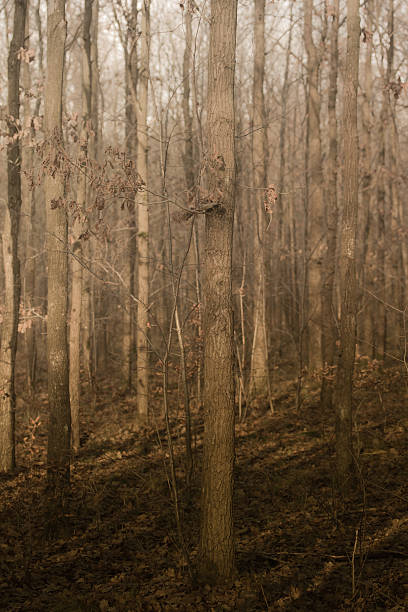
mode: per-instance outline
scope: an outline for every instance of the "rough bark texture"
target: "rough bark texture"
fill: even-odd
[[[373,49],[372,34],[373,21],[372,16],[373,5],[371,0],[367,0],[365,8],[366,16],[366,32],[364,67],[362,78],[363,99],[362,108],[361,153],[360,165],[362,172],[361,216],[363,217],[361,240],[363,246],[360,279],[362,290],[367,289],[372,293],[374,292],[373,271],[370,261],[375,257],[373,249],[375,249],[374,226],[372,216],[372,196],[373,192],[372,161],[372,131],[374,123],[373,116],[373,91],[372,58]],[[361,325],[364,341],[364,353],[371,356],[373,351],[374,305],[371,297],[362,295],[367,305],[363,312],[363,319]]]
[[[21,67],[21,78],[24,95],[23,107],[24,111],[24,135],[22,141],[22,172],[21,176],[22,186],[22,237],[25,263],[22,278],[22,300],[30,312],[36,305],[36,239],[34,228],[36,213],[36,200],[34,187],[30,186],[29,175],[33,168],[33,149],[31,145],[31,141],[33,134],[31,100],[29,93],[31,88],[30,64],[24,61]],[[33,397],[35,389],[37,367],[37,353],[36,322],[32,320],[31,325],[27,327],[24,334],[27,375],[27,388],[29,395]],[[30,37],[29,1],[27,0],[27,6],[25,28],[25,45],[29,49]]]
[[[307,228],[308,288],[307,308],[308,326],[308,360],[309,368],[313,370],[320,367],[322,363],[321,345],[322,341],[321,300],[321,268],[324,255],[323,188],[323,181],[320,124],[321,98],[319,87],[319,78],[322,50],[315,45],[312,35],[313,0],[304,0],[304,38],[307,57],[307,147]]]
[[[235,200],[234,83],[237,0],[212,0],[211,5],[207,122],[207,177],[209,194],[214,204],[214,209],[206,213],[204,275],[204,395],[205,421],[199,571],[202,579],[217,582],[230,578],[234,571],[234,549],[232,507],[234,449],[233,328],[231,275],[233,221]]]
[[[340,488],[346,488],[353,470],[352,425],[352,382],[354,369],[356,336],[357,287],[356,274],[356,239],[358,204],[358,164],[359,158],[357,120],[357,101],[359,62],[360,21],[358,0],[347,0],[347,51],[345,68],[343,125],[344,147],[344,201],[342,221],[342,235],[340,259],[341,297],[340,348],[336,379],[335,398],[336,420],[336,461],[338,481]]]
[[[24,45],[26,6],[26,0],[14,0],[14,11],[13,36],[10,44],[8,60],[8,130],[9,142],[7,148],[7,207],[5,223],[2,239],[4,279],[5,309],[2,316],[0,356],[0,471],[8,472],[15,467],[15,390],[14,385],[20,293],[20,266],[18,256],[18,239],[21,205],[21,149],[17,123],[20,115],[20,60],[18,52]]]
[[[87,166],[89,158],[96,159],[96,129],[93,125],[93,121],[97,121],[96,117],[92,115],[94,97],[93,92],[93,86],[92,63],[92,46],[91,31],[94,31],[92,20],[95,15],[93,4],[93,0],[85,0],[84,11],[82,60],[82,119],[81,140],[83,168],[79,183],[80,198],[79,205],[89,210],[88,203],[91,199],[91,187],[87,179]],[[91,240],[86,240],[83,245],[82,250],[84,259],[87,265],[83,270],[81,315],[83,356],[84,366],[88,381],[93,406],[96,402],[95,372],[96,362],[96,346],[94,332],[95,302],[95,295],[94,278],[87,268],[91,266],[93,254],[93,245]]]
[[[254,64],[252,123],[252,153],[255,212],[256,216],[254,226],[254,281],[255,285],[254,306],[254,333],[251,357],[250,388],[251,395],[266,395],[269,387],[268,352],[265,319],[265,275],[264,256],[265,222],[264,199],[266,186],[267,146],[266,121],[265,113],[264,90],[265,56],[265,0],[255,0],[254,31],[254,43],[255,47]]]
[[[335,345],[337,337],[336,312],[334,297],[334,285],[336,266],[336,256],[338,213],[337,193],[338,137],[336,108],[337,92],[338,66],[339,61],[338,44],[339,14],[339,0],[335,0],[332,10],[332,18],[330,36],[330,68],[328,106],[328,116],[329,148],[327,166],[327,194],[326,217],[326,254],[323,271],[322,296],[322,321],[323,329],[322,356],[324,369],[321,390],[321,406],[330,408],[332,399],[332,385],[331,381],[332,369],[335,359]]]
[[[80,434],[79,414],[80,410],[80,360],[81,354],[80,350],[83,276],[82,265],[82,245],[80,236],[85,230],[84,224],[79,219],[74,231],[76,240],[73,246],[73,256],[71,264],[72,277],[70,324],[69,348],[70,366],[70,394],[72,448],[78,451]],[[87,191],[88,187],[87,174],[88,147],[89,141],[89,125],[91,110],[91,93],[92,89],[91,66],[91,40],[90,33],[92,17],[92,0],[85,0],[83,22],[82,75],[82,123],[80,137],[80,148],[81,172],[79,178],[77,192],[77,203],[83,215],[87,206]]]
[[[57,171],[54,176],[48,175],[45,180],[45,199],[47,222],[48,289],[47,342],[49,414],[48,437],[48,474],[50,490],[58,495],[69,482],[70,460],[70,415],[67,330],[68,300],[67,219],[65,207],[56,205],[64,198],[64,179]],[[62,96],[64,65],[64,52],[66,37],[65,0],[48,0],[47,37],[47,73],[45,91],[45,131],[48,141],[49,153],[58,165],[58,147],[62,146]]]
[[[122,377],[123,389],[125,393],[130,392],[132,386],[133,356],[133,337],[134,333],[133,326],[135,311],[132,296],[134,292],[134,281],[136,246],[135,239],[135,212],[134,205],[129,205],[125,211],[125,222],[126,226],[123,232],[123,238],[124,249],[123,254],[124,264],[123,268],[122,307],[122,324],[123,328],[122,343]],[[128,20],[128,28],[125,45],[126,96],[125,131],[127,154],[132,163],[136,163],[137,149],[137,132],[136,109],[133,92],[137,92],[137,9],[135,0],[133,0],[131,16]]]
[[[70,367],[69,374],[70,396],[71,424],[71,433],[72,447],[75,452],[79,449],[80,437],[80,426],[79,422],[80,404],[80,340],[81,318],[82,286],[82,264],[80,259],[82,250],[80,241],[76,240],[72,247],[71,274],[71,295],[70,318],[69,341],[69,357]]]
[[[194,95],[195,69],[193,58],[193,48],[192,17],[195,6],[193,0],[189,0],[185,13],[185,47],[183,57],[183,105],[184,137],[185,141],[183,159],[185,179],[187,191],[187,205],[189,205],[193,196],[196,183],[196,177],[195,164],[199,155],[193,134],[194,114],[190,109],[190,98],[192,98],[192,105],[194,110],[195,99]],[[198,225],[196,221],[193,230],[194,262],[194,276],[195,296],[198,309],[197,342],[198,350],[197,385],[196,389],[197,405],[201,407],[202,399],[201,385],[202,371],[202,353],[200,346],[202,334],[201,280],[200,257],[200,247]],[[192,89],[192,97],[190,95]]]
[[[149,68],[150,27],[150,0],[144,0],[142,4],[140,62],[139,75],[139,89],[137,113],[138,138],[137,157],[138,172],[145,184],[145,189],[137,194],[136,201],[137,246],[138,254],[138,296],[139,300],[137,312],[136,345],[137,349],[137,403],[138,419],[142,421],[148,421],[149,378],[148,325],[149,289],[149,228],[148,189],[148,140],[147,127]]]

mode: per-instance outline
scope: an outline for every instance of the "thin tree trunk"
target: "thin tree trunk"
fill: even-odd
[[[367,0],[365,9],[366,13],[365,42],[366,47],[365,52],[363,82],[362,127],[361,149],[362,187],[361,202],[362,206],[363,228],[361,238],[362,246],[362,257],[360,277],[362,290],[368,289],[373,293],[375,289],[373,279],[372,262],[375,257],[374,253],[376,246],[373,234],[372,205],[373,186],[372,169],[372,148],[373,106],[372,102],[373,98],[372,57],[373,46],[372,37],[373,18],[372,13],[373,7],[372,0]],[[365,353],[372,355],[374,327],[372,324],[374,319],[373,305],[373,297],[363,295],[362,298],[367,306],[363,311],[363,318],[361,326],[361,334],[365,342]]]
[[[25,261],[23,281],[23,298],[25,306],[30,311],[31,323],[24,333],[27,370],[27,385],[29,396],[33,398],[36,380],[37,353],[36,346],[36,323],[33,317],[33,309],[35,305],[36,283],[36,267],[34,225],[36,210],[36,202],[34,186],[30,186],[28,177],[33,168],[33,150],[31,144],[31,140],[33,136],[31,102],[29,94],[31,87],[30,64],[24,61],[21,68],[22,74],[22,85],[24,93],[24,134],[22,144],[22,207],[24,218],[24,237]],[[30,37],[29,0],[27,0],[25,31],[25,45],[29,48]]]
[[[337,337],[336,312],[334,297],[334,285],[336,266],[336,254],[338,215],[337,188],[338,149],[337,142],[338,137],[336,108],[339,55],[338,48],[339,12],[339,0],[335,0],[332,10],[332,20],[330,36],[330,77],[328,107],[329,150],[327,168],[327,202],[326,225],[327,229],[326,248],[326,254],[323,271],[322,294],[322,323],[323,327],[322,342],[323,374],[320,401],[322,407],[327,408],[331,407],[333,387],[331,383],[332,370],[335,360],[335,345]]]
[[[265,209],[264,202],[266,191],[267,158],[268,154],[266,124],[264,96],[265,50],[265,0],[255,0],[254,9],[254,41],[255,47],[254,62],[252,123],[252,158],[254,185],[255,220],[254,225],[254,280],[255,284],[254,331],[251,359],[250,384],[250,393],[253,397],[257,394],[267,395],[269,387],[268,353],[265,314],[265,276],[264,253],[265,227]]]
[[[320,125],[321,97],[319,89],[319,78],[322,50],[315,45],[312,34],[313,0],[304,0],[304,38],[307,57],[307,83],[308,87],[307,102],[307,144],[308,148],[306,176],[307,186],[307,215],[308,219],[307,234],[307,267],[308,285],[307,306],[308,330],[308,362],[310,371],[322,367],[322,327],[321,294],[322,281],[321,276],[321,268],[325,253],[323,210],[323,179]]]
[[[137,112],[138,142],[137,151],[137,162],[138,172],[145,184],[144,190],[138,193],[135,201],[136,209],[137,242],[138,258],[138,298],[136,339],[137,355],[137,405],[138,419],[145,422],[149,419],[149,361],[148,338],[149,278],[149,223],[148,190],[148,128],[147,124],[150,44],[150,0],[143,0],[142,6],[140,63],[139,74],[139,90]]]
[[[82,62],[84,78],[83,83],[83,140],[85,149],[84,186],[84,203],[87,215],[91,215],[89,203],[92,197],[92,188],[87,179],[87,168],[90,160],[95,160],[97,156],[98,120],[97,114],[98,104],[98,94],[93,89],[95,78],[92,72],[93,66],[97,71],[97,53],[96,40],[92,41],[92,35],[97,35],[98,5],[92,0],[85,0],[84,45],[83,62]],[[83,255],[86,265],[83,271],[81,315],[83,358],[85,369],[87,376],[92,405],[96,406],[96,364],[97,356],[96,352],[95,321],[95,278],[89,271],[92,265],[94,245],[91,240],[86,240],[83,245]]]
[[[291,315],[294,310],[294,303],[290,277],[291,270],[290,251],[290,214],[289,210],[290,206],[289,198],[285,195],[286,187],[287,141],[287,121],[290,86],[289,75],[292,44],[293,24],[293,2],[290,6],[290,26],[285,63],[284,80],[282,90],[282,113],[280,126],[279,147],[280,160],[279,167],[279,193],[277,201],[277,253],[273,256],[276,260],[277,274],[277,285],[278,292],[277,307],[280,313],[280,319],[278,343],[280,356],[282,352],[283,328],[283,322],[286,317],[286,326],[288,330],[294,329],[291,325]]]
[[[340,489],[347,489],[353,469],[352,424],[352,386],[355,356],[356,334],[357,286],[356,271],[356,238],[358,211],[358,164],[359,160],[357,114],[357,96],[358,88],[360,29],[359,0],[347,0],[347,51],[345,67],[343,125],[344,149],[344,203],[342,221],[342,235],[340,261],[341,295],[340,346],[335,389],[336,429],[336,461],[338,482]]]
[[[385,243],[386,239],[386,183],[385,179],[386,165],[386,126],[388,122],[388,112],[387,97],[388,93],[384,83],[383,92],[383,100],[379,118],[378,129],[379,150],[377,170],[377,187],[376,198],[377,208],[376,212],[377,224],[376,261],[378,284],[375,292],[380,299],[375,302],[375,314],[376,324],[373,342],[375,348],[373,357],[377,358],[380,357],[385,358],[387,339],[387,316],[385,304],[387,299],[386,284],[386,247]]]
[[[183,100],[183,114],[188,110],[189,117],[185,116],[185,125],[186,129],[185,156],[191,151],[193,164],[185,169],[186,177],[186,183],[189,189],[194,186],[194,182],[197,178],[194,173],[194,162],[198,166],[203,155],[203,139],[197,94],[195,55],[196,50],[193,44],[192,27],[192,14],[196,5],[193,0],[189,0],[188,8],[190,14],[189,19],[186,15],[186,43],[183,61],[183,79],[188,75],[188,84],[184,83]],[[202,308],[200,239],[197,221],[193,228],[193,239],[195,266],[195,279],[194,277],[197,308],[198,309],[197,342],[198,347],[197,364],[196,405],[202,407],[202,377],[203,365],[202,342]],[[185,100],[190,98],[190,89],[191,93],[192,112],[190,112]],[[191,137],[190,133],[190,118],[191,116]]]
[[[192,197],[195,184],[193,144],[193,126],[192,115],[190,109],[190,80],[192,44],[192,7],[188,4],[185,10],[185,15],[184,19],[186,32],[185,37],[185,46],[183,58],[183,109],[184,131],[184,147],[183,160],[186,186],[188,191],[188,199]]]
[[[7,205],[5,225],[2,237],[4,276],[5,308],[1,330],[0,363],[0,471],[5,472],[12,470],[15,466],[15,367],[21,282],[20,277],[20,266],[18,256],[18,241],[21,205],[21,142],[18,135],[20,110],[20,66],[21,62],[19,51],[24,45],[25,20],[26,16],[26,0],[14,0],[13,36],[10,45],[8,59],[8,127],[9,142],[7,146]]]
[[[80,406],[80,340],[81,318],[82,286],[82,264],[81,260],[82,246],[78,236],[72,247],[71,278],[72,282],[71,287],[70,323],[69,334],[69,352],[70,368],[69,373],[70,395],[71,423],[71,438],[72,448],[75,452],[79,449],[80,439],[80,426],[79,422]]]
[[[186,186],[187,190],[187,206],[189,206],[194,194],[195,182],[193,140],[193,122],[190,107],[190,92],[192,41],[192,18],[193,8],[192,3],[188,3],[185,12],[185,46],[183,58],[183,114],[185,139],[183,160]],[[191,436],[191,422],[189,386],[186,374],[186,362],[183,336],[179,320],[178,306],[176,306],[175,319],[180,352],[180,362],[184,393],[184,403],[186,423],[186,481],[189,488],[193,470],[193,462]],[[199,300],[199,287],[197,249],[195,249],[193,254],[196,260],[194,269],[195,279],[196,299]],[[198,391],[200,388],[201,366],[201,350],[198,356],[199,361],[198,374]],[[198,234],[195,222],[192,229],[194,245],[198,240]],[[197,331],[198,337],[201,331],[200,316],[199,312],[199,325]],[[198,300],[198,307],[200,310],[200,304]]]
[[[76,452],[79,448],[80,428],[79,420],[80,406],[80,347],[83,281],[82,260],[82,245],[80,236],[85,230],[83,220],[79,219],[73,249],[73,255],[71,267],[72,271],[72,280],[69,346],[70,369],[70,395],[72,447]],[[85,216],[85,212],[87,205],[87,196],[88,182],[87,178],[88,166],[89,127],[91,104],[91,71],[90,52],[91,44],[90,33],[92,14],[92,0],[85,0],[83,22],[82,75],[82,111],[80,139],[80,174],[78,183],[77,200],[81,215]]]
[[[207,108],[207,176],[209,196],[214,205],[206,214],[205,240],[204,285],[204,394],[205,420],[199,568],[201,579],[208,581],[221,582],[231,578],[234,572],[234,547],[232,505],[234,449],[234,389],[233,356],[232,269],[232,241],[235,198],[235,139],[234,86],[237,0],[211,0],[211,6],[208,89]]]
[[[129,204],[125,212],[125,222],[126,226],[123,233],[124,257],[122,300],[122,324],[123,328],[122,337],[122,360],[123,372],[122,377],[124,392],[127,393],[131,391],[132,383],[133,357],[133,337],[134,333],[133,324],[135,312],[133,298],[136,248],[135,237],[135,211],[134,202]],[[126,121],[125,130],[127,154],[132,163],[136,165],[137,145],[137,133],[136,110],[133,100],[132,92],[137,92],[137,9],[135,0],[132,1],[132,10],[126,39],[125,56],[126,106],[125,117]]]
[[[397,226],[398,196],[398,191],[396,187],[395,161],[394,116],[396,97],[391,95],[390,87],[392,83],[396,81],[396,76],[394,66],[394,0],[388,0],[387,30],[389,43],[387,51],[387,60],[386,87],[388,91],[387,102],[388,107],[387,112],[388,117],[387,126],[387,181],[388,203],[386,219],[386,244],[391,246],[387,247],[386,272],[388,289],[387,294],[387,301],[399,308],[403,307],[401,287],[398,277],[398,272],[400,256],[400,245],[401,241],[394,238]],[[400,316],[392,309],[387,308],[386,312],[387,326],[387,342],[384,348],[384,356],[399,352],[399,337],[403,331],[402,326],[403,322]]]
[[[48,429],[48,477],[51,496],[59,498],[69,481],[70,467],[70,431],[71,427],[70,414],[67,330],[68,301],[67,216],[63,201],[64,195],[64,178],[58,171],[53,175],[47,175],[45,179],[45,199],[47,222],[48,283],[47,349],[48,371],[49,420]],[[65,0],[48,0],[47,23],[47,72],[45,92],[45,132],[50,155],[58,162],[58,148],[62,147],[62,98],[66,34],[65,7]]]
[[[398,240],[397,244],[396,263],[396,273],[399,284],[398,301],[398,307],[401,311],[398,320],[399,344],[399,358],[404,359],[406,339],[406,315],[408,271],[408,245],[406,240]],[[392,185],[393,218],[394,226],[394,235],[400,235],[403,224],[403,201],[400,190],[401,162],[401,158],[399,146],[397,119],[394,105],[390,138],[392,151],[392,164],[391,173],[394,178]]]

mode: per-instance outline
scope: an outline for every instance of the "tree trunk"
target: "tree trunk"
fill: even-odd
[[[149,73],[150,39],[150,0],[143,0],[142,6],[140,63],[139,74],[139,89],[137,113],[137,129],[138,133],[137,162],[138,172],[145,184],[144,190],[136,195],[136,213],[138,268],[138,298],[136,339],[137,355],[137,405],[138,419],[143,422],[147,422],[148,418],[149,390],[148,312],[149,304],[149,219],[148,196],[148,138],[147,129],[148,95]]]
[[[307,166],[306,170],[307,194],[307,264],[308,286],[307,304],[308,334],[308,362],[310,371],[321,367],[322,360],[321,268],[325,253],[323,215],[323,180],[320,123],[321,99],[319,88],[319,77],[322,52],[314,43],[312,35],[313,0],[304,0],[304,38],[307,57],[307,83],[308,87],[307,100]]]
[[[84,22],[84,42],[83,67],[84,72],[83,103],[83,118],[86,114],[87,121],[84,125],[84,142],[86,146],[86,164],[91,160],[96,160],[98,156],[99,139],[98,104],[98,76],[97,43],[99,4],[96,0],[90,0],[90,7],[86,1],[86,25]],[[83,256],[87,267],[83,268],[82,311],[81,315],[83,355],[84,365],[87,376],[92,405],[96,406],[96,380],[97,348],[95,332],[95,276],[90,272],[94,255],[94,245],[92,240],[86,240],[83,245]],[[90,203],[93,198],[93,190],[91,184],[85,179],[86,187],[84,192],[87,212],[95,221],[96,215],[92,215]]]
[[[1,330],[0,363],[0,472],[6,472],[15,468],[15,367],[21,282],[20,277],[20,266],[18,256],[18,240],[21,204],[21,141],[19,136],[20,96],[20,60],[19,51],[24,45],[26,9],[26,0],[15,0],[14,9],[13,36],[10,45],[8,59],[8,129],[9,141],[7,147],[7,207],[5,225],[2,237],[4,276],[5,308]]]
[[[71,431],[69,389],[67,328],[68,302],[67,217],[64,202],[64,177],[58,170],[58,148],[62,147],[62,97],[66,33],[65,0],[48,0],[47,23],[47,73],[45,91],[45,128],[48,150],[57,168],[53,177],[50,173],[45,179],[45,198],[47,222],[48,288],[47,345],[49,414],[48,435],[48,477],[51,495],[60,496],[69,482],[70,464],[70,437]]]
[[[323,270],[322,295],[322,356],[324,368],[321,389],[320,403],[323,408],[330,408],[332,401],[332,391],[333,387],[331,382],[332,370],[335,360],[335,345],[337,337],[336,312],[334,297],[334,285],[336,266],[336,254],[338,215],[337,188],[338,149],[337,142],[338,137],[336,107],[339,54],[338,52],[339,0],[335,0],[332,10],[332,20],[330,36],[330,76],[328,106],[328,115],[329,149],[327,167],[327,176],[326,253]]]
[[[234,548],[232,508],[234,448],[234,404],[232,282],[232,240],[235,199],[235,138],[234,90],[237,0],[212,0],[211,5],[207,116],[207,178],[210,200],[214,206],[206,214],[204,276],[204,393],[205,421],[199,571],[202,579],[217,582],[229,579],[234,573]]]
[[[123,255],[124,263],[123,272],[122,301],[122,376],[123,390],[125,394],[131,392],[132,382],[133,360],[133,324],[135,312],[132,296],[134,292],[134,281],[136,246],[135,239],[135,215],[134,202],[126,208],[124,216],[125,228],[123,232],[124,251]],[[136,108],[133,102],[133,96],[137,90],[137,9],[135,0],[132,1],[132,12],[128,24],[128,30],[125,45],[125,74],[126,90],[125,131],[127,155],[132,164],[136,164],[137,146],[137,133]]]
[[[24,134],[22,142],[22,201],[24,236],[24,258],[23,293],[22,298],[26,308],[30,313],[31,323],[24,332],[27,375],[27,387],[29,395],[33,398],[35,389],[37,360],[36,337],[36,322],[33,317],[33,310],[36,304],[35,296],[36,292],[36,245],[34,227],[36,215],[36,200],[34,187],[30,186],[28,177],[33,168],[33,149],[30,143],[34,133],[32,125],[33,121],[30,94],[31,84],[30,65],[26,62],[21,66],[22,76],[22,86],[24,93]],[[27,4],[25,28],[25,45],[29,48],[30,37],[29,0],[27,0]]]
[[[360,22],[359,13],[359,0],[347,0],[347,51],[345,67],[343,125],[344,149],[344,201],[342,221],[342,234],[340,260],[341,298],[340,344],[335,393],[336,425],[336,460],[338,483],[341,490],[347,488],[353,469],[352,426],[352,384],[354,368],[356,337],[357,284],[356,277],[356,233],[357,229],[359,157],[358,145],[357,102],[359,63]]]
[[[289,74],[291,57],[293,30],[293,2],[290,6],[290,25],[285,62],[285,68],[282,92],[282,105],[279,140],[279,193],[277,201],[277,251],[274,257],[277,269],[277,280],[276,284],[278,297],[276,301],[278,309],[280,313],[279,317],[281,324],[279,325],[278,350],[280,356],[282,352],[283,322],[286,318],[286,328],[293,333],[292,314],[296,307],[293,290],[291,283],[290,237],[291,233],[290,228],[291,221],[290,206],[290,199],[286,195],[287,135],[288,106],[290,87]]]
[[[259,394],[264,396],[268,394],[269,384],[268,353],[265,319],[265,274],[264,257],[265,217],[264,200],[266,192],[267,140],[264,93],[265,51],[265,0],[255,0],[254,39],[255,48],[254,59],[252,127],[252,157],[255,212],[254,229],[254,280],[255,284],[254,297],[254,332],[251,359],[250,384],[250,394],[254,396]]]
[[[192,18],[193,8],[192,3],[188,3],[185,12],[185,45],[183,57],[183,109],[184,131],[184,148],[183,161],[186,187],[187,191],[186,205],[189,206],[194,196],[195,181],[193,139],[193,123],[190,108],[190,92],[192,41]],[[186,375],[186,361],[183,334],[179,319],[178,305],[175,311],[175,320],[180,352],[180,363],[184,394],[184,403],[186,426],[186,478],[187,486],[190,486],[193,469],[193,464],[191,432],[190,396],[188,379]],[[195,278],[194,278],[198,308],[200,308],[199,260],[197,250],[194,249],[195,264],[194,268]],[[199,362],[198,371],[197,395],[200,396],[201,356],[199,351],[198,358]],[[197,222],[192,229],[194,246],[198,243]],[[197,345],[199,345],[201,326],[199,317]],[[177,294],[173,298],[177,300]]]
[[[373,5],[371,0],[367,0],[365,8],[366,13],[365,40],[366,47],[365,51],[364,70],[362,87],[363,91],[362,116],[361,161],[362,175],[361,214],[363,218],[361,238],[362,247],[362,255],[360,279],[362,290],[368,289],[372,294],[375,290],[374,283],[373,261],[375,257],[376,242],[373,229],[372,210],[373,181],[372,172],[372,129],[374,124],[373,117],[373,88],[372,65],[372,53],[373,49],[372,34],[373,21],[372,16]],[[362,299],[366,306],[363,310],[360,335],[364,338],[364,354],[371,356],[374,344],[373,340],[374,330],[374,307],[373,298],[369,295],[363,295]]]
[[[84,222],[79,218],[73,249],[73,255],[71,267],[72,271],[72,279],[70,325],[69,347],[70,369],[70,391],[72,448],[76,451],[79,447],[80,427],[79,421],[80,403],[80,348],[83,278],[82,263],[82,245],[80,235],[85,231]],[[90,33],[92,14],[92,0],[85,0],[83,22],[82,75],[82,111],[80,139],[79,145],[80,151],[79,159],[81,165],[77,191],[77,204],[84,219],[87,206],[87,195],[88,183],[87,179],[88,163],[89,127],[91,104],[91,86]]]

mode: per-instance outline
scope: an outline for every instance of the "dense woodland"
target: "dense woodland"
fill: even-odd
[[[195,610],[406,610],[408,606],[408,443],[408,203],[408,8],[402,0],[1,0],[0,7],[0,606],[2,610],[96,611]]]

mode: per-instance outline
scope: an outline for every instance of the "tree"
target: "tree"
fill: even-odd
[[[265,49],[265,0],[255,0],[254,9],[254,42],[255,46],[254,59],[252,126],[252,158],[255,212],[254,233],[254,276],[255,282],[254,331],[251,361],[250,384],[250,393],[267,395],[269,387],[268,354],[266,325],[265,318],[265,273],[263,244],[265,237],[264,200],[266,185],[266,175],[268,151],[264,95]]]
[[[336,106],[338,89],[337,85],[339,56],[338,47],[339,13],[339,0],[336,0],[332,8],[330,38],[330,64],[328,106],[328,119],[329,147],[327,165],[327,180],[326,195],[327,199],[326,222],[326,256],[323,263],[322,278],[322,329],[323,333],[322,352],[323,366],[328,371],[323,373],[320,398],[321,406],[330,407],[332,400],[332,385],[329,379],[335,360],[335,345],[337,337],[334,297],[334,290],[336,266],[337,233],[338,219],[337,185],[338,147],[338,136]]]
[[[232,271],[232,241],[235,198],[235,141],[234,88],[237,0],[212,0],[211,5],[207,114],[207,148],[206,171],[208,199],[212,206],[206,213],[205,232],[204,283],[203,289],[204,305],[204,399],[205,419],[199,570],[202,579],[217,582],[230,578],[234,571],[234,548],[232,508],[234,448],[233,323],[231,275]]]
[[[28,178],[33,168],[33,148],[31,143],[33,135],[33,116],[30,93],[31,87],[31,62],[24,61],[21,67],[21,82],[23,93],[24,130],[22,139],[21,180],[22,210],[22,223],[20,240],[22,244],[25,263],[22,278],[22,301],[29,312],[35,307],[36,287],[36,259],[35,255],[36,247],[35,235],[33,228],[36,212],[36,196],[35,191]],[[37,346],[35,323],[31,318],[31,323],[25,330],[24,334],[27,370],[27,387],[29,395],[33,399],[36,380]],[[29,49],[30,41],[30,2],[27,0],[27,5],[25,27],[25,47]]]
[[[21,126],[20,119],[20,67],[24,44],[25,21],[27,4],[26,0],[15,0],[14,7],[13,36],[10,45],[8,59],[8,118],[7,173],[7,206],[5,226],[2,236],[5,296],[6,309],[3,315],[0,352],[0,471],[11,471],[15,466],[15,367],[20,296],[20,266],[18,256],[18,240],[21,205],[21,143],[19,131]]]
[[[79,421],[80,399],[80,344],[82,292],[83,279],[82,266],[82,251],[81,236],[85,230],[84,224],[88,185],[87,176],[88,140],[91,105],[91,90],[90,31],[92,15],[92,0],[85,0],[83,22],[83,38],[81,79],[82,83],[82,112],[79,145],[80,152],[79,159],[81,165],[77,191],[77,201],[80,212],[75,239],[72,249],[73,255],[71,266],[72,273],[69,348],[70,376],[70,399],[72,447],[75,451],[79,449],[80,428]]]
[[[360,34],[359,0],[347,0],[347,50],[345,68],[343,120],[344,160],[343,178],[344,192],[340,262],[341,301],[339,358],[337,368],[335,394],[336,426],[336,463],[339,488],[346,488],[349,483],[353,468],[352,425],[352,386],[355,356],[357,295],[356,262],[356,241],[358,202],[359,156],[358,143],[357,106]]]
[[[48,398],[49,402],[48,453],[47,457],[50,494],[59,497],[69,482],[70,464],[70,437],[71,431],[69,387],[67,328],[68,302],[68,264],[67,217],[64,204],[65,186],[64,175],[60,167],[60,150],[62,146],[62,97],[66,33],[67,27],[65,17],[65,0],[48,0],[47,9],[47,70],[45,90],[45,135],[48,155],[51,163],[51,171],[45,176],[45,192],[48,268],[47,356],[48,368]]]
[[[136,195],[136,217],[138,260],[138,300],[136,337],[137,357],[137,405],[138,417],[145,423],[148,419],[149,361],[148,338],[149,276],[149,219],[148,196],[148,127],[147,123],[148,107],[149,66],[150,44],[150,0],[143,0],[141,20],[141,42],[139,76],[139,90],[137,112],[137,130],[138,134],[137,155],[137,164],[138,172],[145,184],[144,190]]]
[[[306,168],[307,247],[306,251],[307,259],[308,289],[307,303],[308,331],[308,361],[310,369],[315,369],[321,366],[322,349],[321,292],[321,267],[324,249],[323,206],[323,179],[320,124],[321,102],[321,96],[319,88],[319,78],[322,56],[324,47],[321,40],[320,46],[316,45],[313,39],[313,0],[304,0],[304,40],[307,57],[307,113]]]
[[[132,296],[134,289],[135,253],[136,248],[135,239],[135,212],[134,203],[129,203],[125,212],[124,249],[122,300],[123,314],[122,322],[123,326],[123,338],[122,342],[123,356],[123,384],[125,393],[130,392],[132,385],[133,359],[134,344],[133,340],[133,323],[135,311]],[[132,6],[130,14],[127,18],[127,30],[123,42],[125,61],[126,104],[125,117],[126,123],[125,130],[127,154],[132,163],[136,163],[137,145],[137,108],[136,97],[138,72],[137,61],[137,11],[136,0],[132,0]]]

